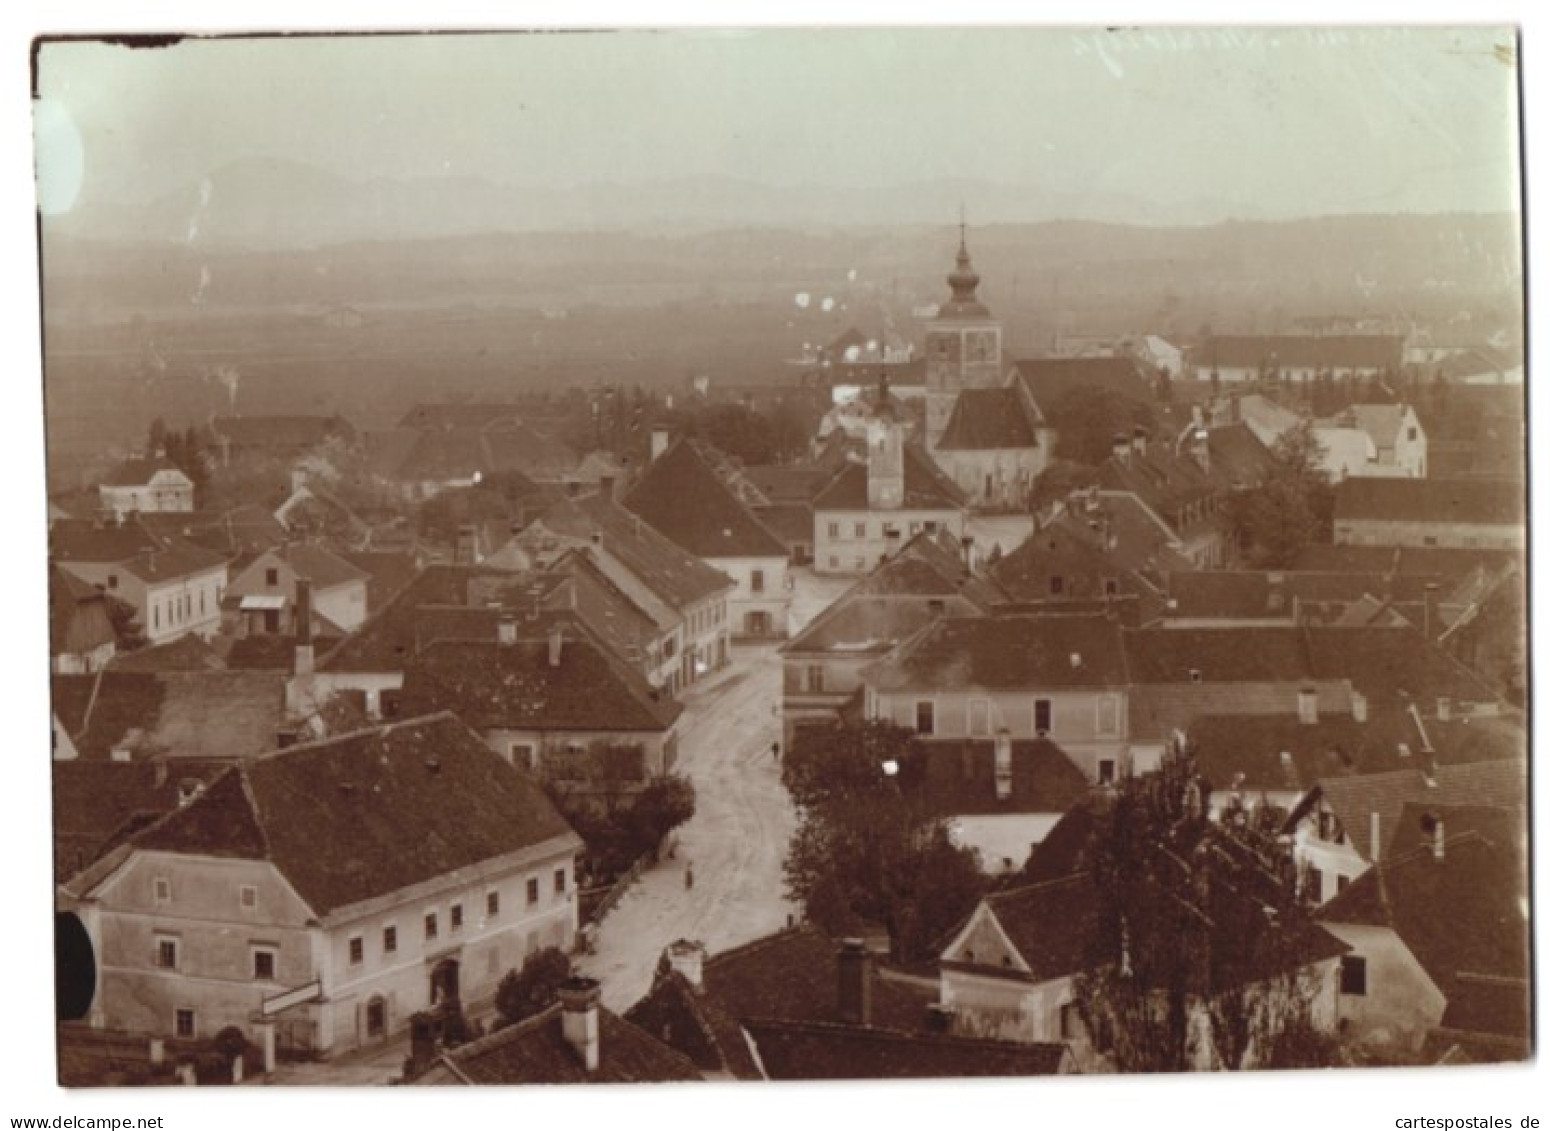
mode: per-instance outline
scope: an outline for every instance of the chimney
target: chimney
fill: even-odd
[[[314,665],[314,654],[312,630],[312,607],[310,579],[299,576],[296,578],[293,617],[295,638],[294,671],[295,676],[307,676],[312,674]]]
[[[1316,724],[1318,720],[1317,690],[1312,687],[1305,687],[1298,692],[1298,713],[1299,721],[1304,724]]]
[[[999,801],[1009,800],[1012,792],[1012,742],[1010,732],[1004,727],[998,730],[994,740],[994,768],[996,796]]]
[[[600,1061],[599,983],[594,979],[583,977],[573,977],[566,980],[559,989],[563,1037],[581,1059],[588,1073],[596,1071]]]
[[[593,530],[590,535],[590,541],[593,548],[601,549],[603,545],[603,532],[600,530]]]
[[[1436,622],[1436,602],[1439,585],[1434,582],[1428,582],[1425,587],[1423,626],[1423,636],[1427,642],[1433,641],[1434,626]]]
[[[551,668],[558,668],[561,662],[563,650],[563,626],[555,625],[550,633],[548,644],[548,663]]]
[[[1351,709],[1351,714],[1354,721],[1360,723],[1366,723],[1368,715],[1366,695],[1353,690],[1350,697]]]
[[[670,968],[680,974],[695,991],[703,991],[703,966],[707,951],[702,943],[685,939],[678,939],[666,948],[664,955]]]
[[[837,959],[838,983],[838,1015],[841,1022],[868,1026],[871,1022],[871,957],[863,940],[856,938],[847,938],[842,942]]]
[[[502,646],[511,646],[516,642],[517,634],[515,617],[508,613],[504,613],[497,619],[497,642]]]
[[[1133,429],[1132,448],[1138,456],[1145,456],[1149,434],[1145,427],[1138,425]]]
[[[667,429],[658,427],[651,430],[650,437],[650,461],[654,462],[667,450],[669,443],[669,433]]]
[[[1381,844],[1380,813],[1375,810],[1370,813],[1370,830],[1371,854],[1373,865],[1378,864],[1380,857]]]
[[[1129,435],[1123,432],[1116,432],[1113,438],[1113,455],[1115,460],[1123,464],[1128,464],[1131,446],[1131,439]]]

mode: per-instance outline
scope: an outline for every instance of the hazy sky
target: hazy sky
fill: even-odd
[[[1516,64],[1510,31],[1181,29],[1113,33],[1075,30],[760,31],[194,40],[156,51],[77,42],[47,45],[40,53],[38,135],[48,200],[69,198],[79,172],[87,197],[143,199],[193,182],[224,163],[250,157],[286,157],[352,177],[474,176],[505,183],[547,185],[717,175],[779,183],[862,186],[957,177],[1066,191],[1130,194],[1143,199],[1253,201],[1262,214],[1517,208]]]

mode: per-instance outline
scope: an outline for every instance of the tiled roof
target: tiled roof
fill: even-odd
[[[292,543],[277,552],[300,576],[310,579],[314,594],[342,585],[368,580],[367,572],[340,556],[319,545],[311,543]]]
[[[1124,646],[1132,679],[1138,684],[1155,683],[1274,682],[1312,679],[1315,674],[1304,630],[1291,627],[1236,627],[1207,629],[1178,628],[1125,631]]]
[[[253,757],[273,749],[285,720],[285,673],[229,671],[118,671],[109,669],[94,676],[57,676],[52,682],[57,711],[83,759],[108,759],[116,748],[129,749],[135,759],[155,757],[235,760]]]
[[[937,466],[932,458],[915,444],[907,442],[903,448],[904,493],[901,509],[918,510],[959,511],[966,506],[964,494]],[[867,470],[864,464],[853,462],[846,465],[819,494],[814,503],[814,512],[839,510],[852,511],[869,509]]]
[[[801,463],[786,465],[749,465],[742,468],[742,475],[773,504],[783,502],[811,503],[817,491],[828,481],[831,471],[815,463]]]
[[[1335,521],[1370,521],[1468,525],[1522,524],[1525,519],[1525,492],[1522,482],[1474,479],[1462,480],[1350,477],[1335,486]]]
[[[997,388],[965,389],[959,392],[949,420],[935,446],[943,451],[976,450],[1028,449],[1039,447],[1037,432],[1038,418],[1019,386],[1006,386]]]
[[[557,664],[551,664],[551,642],[547,639],[520,639],[508,646],[493,640],[435,642],[421,651],[406,669],[403,693],[404,710],[411,714],[449,709],[473,727],[527,730],[630,731],[660,732],[671,726],[683,709],[675,701],[648,685],[640,674],[609,657],[599,646],[564,632]]]
[[[102,480],[102,485],[110,487],[121,486],[128,487],[148,485],[158,472],[173,472],[187,481],[187,476],[168,459],[152,457],[127,460],[115,466]]]
[[[1245,423],[1240,423],[1209,428],[1207,444],[1212,472],[1219,479],[1224,479],[1234,487],[1246,487],[1260,484],[1276,467],[1269,449]]]
[[[1431,847],[1418,848],[1378,863],[1320,909],[1319,918],[1324,923],[1387,927],[1395,932],[1450,1003],[1456,998],[1468,999],[1481,980],[1512,979],[1523,1002],[1531,996],[1527,984],[1531,965],[1527,899],[1529,890],[1525,855],[1517,844],[1496,844],[1475,832],[1450,837],[1445,833],[1442,856],[1438,857]]]
[[[507,764],[458,719],[443,713],[294,747],[233,767],[193,801],[133,839],[134,847],[175,853],[270,861],[316,914],[323,915],[539,845],[580,849],[581,843],[533,778]]]
[[[341,550],[336,555],[367,575],[368,609],[376,610],[409,585],[421,568],[415,555],[401,552]]]
[[[673,542],[637,515],[597,494],[565,501],[545,510],[538,521],[545,527],[563,536],[586,541],[615,562],[677,612],[714,594],[731,589],[732,579]]]
[[[863,672],[868,684],[881,691],[912,689],[998,688],[1028,690],[1044,687],[1122,687],[1128,682],[1118,622],[1101,615],[1006,616],[965,618],[943,617],[891,656]]]
[[[658,636],[657,624],[630,597],[609,579],[588,549],[571,551],[550,565],[549,573],[569,578],[568,584],[555,590],[544,599],[545,607],[552,609],[570,608],[580,620],[614,655],[632,664],[638,664],[648,657]]]
[[[1394,447],[1406,414],[1406,406],[1386,404],[1352,404],[1345,409],[1337,419],[1350,420],[1353,426],[1367,433],[1380,448]]]
[[[881,656],[940,615],[973,616],[978,610],[961,598],[953,596],[944,599],[943,615],[932,611],[924,598],[859,595],[843,597],[827,609],[797,636],[783,645],[780,650],[785,655],[828,653],[836,657],[853,656]]]
[[[624,498],[625,506],[689,552],[705,559],[752,557],[786,558],[786,546],[725,486],[691,441],[680,440],[650,464]]]
[[[141,524],[136,517],[128,517],[121,523],[66,518],[56,520],[49,529],[50,557],[56,561],[111,564],[126,561],[145,551],[157,548],[165,544]]]
[[[806,502],[781,502],[752,508],[753,515],[788,548],[799,544],[811,547],[814,539],[813,512],[810,504]]]
[[[1388,368],[1398,372],[1403,359],[1405,337],[1393,335],[1313,335],[1235,336],[1222,335],[1207,339],[1192,352],[1193,364],[1204,367],[1306,369],[1339,368],[1380,370]]]
[[[993,740],[966,740],[920,743],[903,762],[899,776],[900,788],[930,810],[947,816],[1064,813],[1087,796],[1090,787],[1086,777],[1060,746],[1046,739],[1012,741],[1010,792],[1006,799],[998,798]]]
[[[1349,716],[1351,711],[1350,685],[1341,680],[1282,680],[1260,682],[1138,683],[1131,687],[1128,698],[1129,733],[1132,740],[1159,740],[1168,738],[1174,730],[1186,730],[1194,720],[1210,715],[1245,717],[1282,716],[1297,717],[1299,693],[1305,689],[1315,690],[1320,714]]]
[[[206,784],[226,769],[227,763],[187,760],[168,767],[166,763],[71,760],[52,762],[55,880],[63,883],[125,838],[178,807],[180,790],[192,779]]]
[[[296,641],[294,637],[287,635],[259,633],[232,640],[226,649],[224,657],[225,665],[229,670],[292,672],[295,663]],[[337,636],[314,635],[313,641],[314,655],[321,655],[339,644],[343,637]]]
[[[1438,762],[1451,766],[1519,756],[1527,749],[1521,731],[1509,726],[1492,726],[1484,719],[1453,726],[1426,721],[1420,729],[1407,711],[1395,710],[1372,712],[1366,721],[1358,722],[1349,715],[1320,714],[1317,723],[1303,723],[1294,715],[1231,716],[1213,713],[1195,719],[1187,728],[1199,770],[1217,790],[1301,790],[1336,778],[1402,771],[1427,757],[1426,743],[1431,742]]]
[[[983,901],[1025,962],[1034,981],[1044,981],[1073,974],[1085,968],[1089,943],[1099,909],[1093,878],[1083,871],[1066,877],[987,895]]]
[[[562,1006],[558,1001],[541,1013],[470,1043],[445,1052],[417,1084],[464,1084],[477,1085],[687,1082],[703,1079],[693,1062],[669,1046],[605,1008],[598,1006],[598,1065],[588,1073],[582,1058],[563,1036]]]
[[[1024,385],[1036,405],[1047,413],[1067,392],[1100,389],[1119,393],[1143,402],[1151,399],[1151,385],[1139,363],[1127,356],[1103,357],[1050,357],[1017,359],[1014,368],[1015,378]]]
[[[116,654],[109,668],[114,672],[202,672],[223,670],[225,666],[221,658],[210,645],[192,632],[165,644]]]
[[[1084,871],[1089,867],[1088,849],[1095,835],[1104,825],[1104,814],[1113,796],[1105,791],[1090,791],[1085,801],[1068,808],[1040,843],[1034,847],[1019,877],[1030,885],[1065,878]]]
[[[813,1022],[837,1022],[838,963],[836,943],[811,926],[805,924],[757,940],[704,960],[701,991],[695,990],[674,970],[659,976],[650,993],[624,1015],[649,1032],[660,1033],[667,1027],[667,1039],[707,1070],[728,1071],[742,1079],[759,1079],[758,1069],[740,1030],[749,1019]],[[872,970],[872,1024],[900,1031],[922,1027],[933,992],[884,975]]]
[[[185,542],[171,544],[166,548],[147,551],[119,563],[124,571],[149,584],[156,584],[169,580],[226,569],[226,557],[221,553]]]
[[[1069,1053],[1064,1044],[1001,1041],[912,1032],[907,1033],[872,1027],[829,1023],[758,1020],[747,1022],[747,1032],[758,1047],[759,1057],[767,1078],[774,1081],[991,1077],[1055,1075],[1067,1066]]]
[[[1291,620],[1298,603],[1353,603],[1368,595],[1405,603],[1424,602],[1426,584],[1442,582],[1439,575],[1292,571],[1208,571],[1173,571],[1167,577],[1168,617],[1175,618],[1259,619],[1272,618]]]
[[[1523,757],[1438,766],[1428,774],[1423,766],[1377,774],[1333,778],[1317,783],[1317,793],[1341,822],[1354,848],[1365,860],[1373,860],[1372,813],[1379,817],[1379,836],[1386,839],[1399,820],[1408,802],[1479,806],[1513,809],[1524,807],[1528,795],[1527,766]],[[1313,801],[1311,797],[1304,800],[1288,820],[1297,821],[1302,810]]]
[[[1426,547],[1390,547],[1316,544],[1302,548],[1289,567],[1299,571],[1418,574],[1452,578],[1461,577],[1483,564],[1492,569],[1510,563],[1522,564],[1522,552]]]
[[[1355,689],[1375,701],[1412,699],[1426,707],[1444,696],[1456,700],[1487,703],[1496,701],[1495,691],[1472,671],[1440,649],[1428,644],[1419,631],[1409,627],[1377,628],[1320,627],[1307,629],[1309,653],[1315,674],[1322,679],[1349,679]]]
[[[184,538],[195,545],[227,555],[258,552],[283,544],[287,538],[286,528],[264,507],[254,504],[244,504],[225,512],[149,513],[136,516],[143,525],[163,539]]]
[[[1135,451],[1125,458],[1112,456],[1099,467],[1099,481],[1108,490],[1132,492],[1166,520],[1177,525],[1183,508],[1202,501],[1218,493],[1223,485],[1190,457],[1174,453],[1166,443],[1156,442],[1147,445],[1145,454]]]
[[[521,420],[526,414],[521,406],[509,403],[450,403],[418,403],[408,410],[398,424],[400,428],[420,430],[441,430],[453,428],[466,428],[477,429],[505,422]]]

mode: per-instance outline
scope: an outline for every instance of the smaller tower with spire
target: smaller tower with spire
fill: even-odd
[[[953,270],[947,276],[951,297],[939,307],[937,314],[926,330],[927,442],[932,448],[949,420],[957,393],[964,388],[991,388],[1003,384],[1002,327],[978,297],[977,289],[981,281],[967,247],[967,224],[961,212],[959,227],[960,241]]]
[[[880,365],[875,407],[867,426],[867,489],[869,510],[897,510],[902,506],[904,493],[904,456],[905,428],[897,401],[890,395],[886,370]]]

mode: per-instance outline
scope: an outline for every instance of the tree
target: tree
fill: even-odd
[[[788,895],[803,906],[808,918],[831,934],[854,932],[865,921],[886,926],[896,955],[906,961],[926,956],[945,933],[972,910],[984,888],[976,854],[952,843],[945,819],[927,808],[915,782],[920,756],[913,731],[886,722],[872,721],[802,729],[785,758],[782,777],[800,812],[784,865]]]
[[[1316,961],[1329,958],[1328,940],[1314,923],[1301,893],[1290,844],[1278,835],[1283,814],[1264,803],[1252,810],[1233,798],[1215,821],[1210,816],[1210,786],[1199,773],[1191,751],[1175,743],[1156,772],[1127,779],[1099,819],[1085,859],[1095,898],[1083,971],[1075,985],[1077,1007],[1096,1043],[1121,1072],[1182,1071],[1198,1068],[1292,1068],[1333,1064],[1339,1059],[1334,1040],[1319,1029],[1314,1008],[1319,989]]]
[[[1313,542],[1326,539],[1332,522],[1333,494],[1321,465],[1324,450],[1312,429],[1311,421],[1304,421],[1282,433],[1271,447],[1272,468],[1261,485],[1234,493],[1226,501],[1226,517],[1248,562],[1257,568],[1282,568],[1290,565],[1302,549]]]
[[[1030,512],[1037,514],[1045,511],[1057,503],[1064,503],[1074,491],[1093,485],[1098,479],[1092,467],[1079,464],[1067,460],[1057,459],[1047,464],[1034,480],[1030,491],[1028,503]]]
[[[498,985],[495,1002],[498,1019],[495,1029],[507,1027],[543,1011],[557,999],[560,986],[571,976],[571,960],[561,949],[552,946],[541,948],[526,958],[520,970],[508,971]]]
[[[148,641],[144,633],[135,608],[127,602],[111,594],[105,594],[106,610],[115,635],[115,649],[120,652],[132,652],[145,647]]]
[[[630,812],[630,822],[642,844],[656,846],[670,832],[691,820],[696,810],[696,794],[693,782],[682,774],[663,774],[652,778],[636,798]]]

